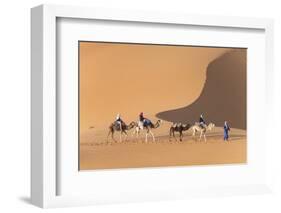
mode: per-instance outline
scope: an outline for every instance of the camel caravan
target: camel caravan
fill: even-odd
[[[117,131],[119,134],[119,141],[122,142],[123,140],[123,136],[125,136],[124,140],[126,141],[128,136],[128,131],[133,129],[132,136],[134,139],[138,140],[141,132],[145,132],[145,142],[148,143],[148,136],[152,136],[152,141],[155,142],[155,138],[153,130],[160,127],[162,123],[162,120],[157,120],[155,124],[150,120],[144,117],[142,111],[139,116],[139,122],[132,122],[128,125],[122,120],[120,114],[117,114],[115,121],[109,126],[109,130],[107,138],[107,142],[109,142],[110,135],[113,142],[117,142],[114,136]],[[216,125],[212,123],[206,124],[203,118],[203,115],[200,115],[199,123],[197,121],[194,125],[178,123],[173,123],[170,128],[169,137],[169,141],[171,141],[172,137],[177,141],[175,134],[175,132],[179,132],[179,140],[182,141],[183,137],[183,132],[192,129],[192,138],[196,138],[196,133],[199,133],[199,140],[200,142],[203,135],[204,141],[207,142],[206,136],[206,132],[213,130]]]

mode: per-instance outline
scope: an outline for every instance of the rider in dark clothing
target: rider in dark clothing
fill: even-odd
[[[203,119],[203,115],[201,114],[199,119],[199,123],[200,127],[202,127],[203,128],[206,124],[205,120]]]
[[[146,126],[150,124],[151,122],[151,121],[143,116],[143,112],[141,112],[139,116],[139,120],[143,123],[143,126]]]
[[[122,129],[122,124],[123,126],[124,122],[121,118],[120,114],[117,114],[115,121],[117,124],[118,126],[119,124],[119,128]]]
[[[143,122],[145,118],[144,119],[143,112],[141,112],[139,116],[139,120],[142,122]]]

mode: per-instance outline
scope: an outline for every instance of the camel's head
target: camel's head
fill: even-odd
[[[215,124],[213,123],[209,123],[208,128],[210,130],[212,130],[215,126]]]
[[[138,126],[138,123],[134,121],[133,120],[130,124],[130,126],[134,127]]]
[[[155,126],[152,128],[157,128],[162,124],[162,120],[158,119],[160,120],[157,120],[156,124],[152,125]]]
[[[191,126],[191,124],[183,124],[183,127],[186,128],[190,128]]]
[[[129,129],[130,129],[135,127],[139,125],[135,122],[133,121],[128,125]]]

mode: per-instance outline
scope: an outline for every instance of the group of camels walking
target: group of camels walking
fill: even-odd
[[[115,132],[119,132],[119,141],[122,142],[122,137],[124,134],[126,140],[128,135],[127,131],[133,129],[132,136],[136,139],[138,139],[141,132],[144,131],[145,133],[145,141],[147,144],[148,140],[148,136],[152,137],[153,142],[155,142],[155,137],[153,131],[153,129],[159,128],[161,125],[163,121],[161,120],[157,120],[156,123],[151,122],[150,120],[143,117],[143,112],[142,114],[141,112],[139,121],[135,122],[135,121],[132,122],[127,125],[126,123],[121,120],[119,113],[117,116],[115,121],[109,126],[109,130],[107,138],[108,142],[111,135],[112,140],[116,142],[117,142],[115,138],[114,139],[114,134]],[[197,122],[193,125],[189,124],[175,123],[172,124],[169,131],[169,140],[171,141],[172,137],[177,141],[176,137],[175,136],[175,132],[179,132],[179,140],[182,141],[183,136],[183,132],[188,130],[191,129],[192,131],[192,137],[194,138],[195,137],[197,132],[199,132],[199,140],[200,142],[203,135],[205,143],[206,141],[206,132],[212,130],[215,126],[215,124],[211,123],[207,125],[203,119],[202,115],[201,114],[199,122]]]

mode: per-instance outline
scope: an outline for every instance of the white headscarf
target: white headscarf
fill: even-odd
[[[116,120],[120,119],[120,114],[118,113],[116,117]]]

